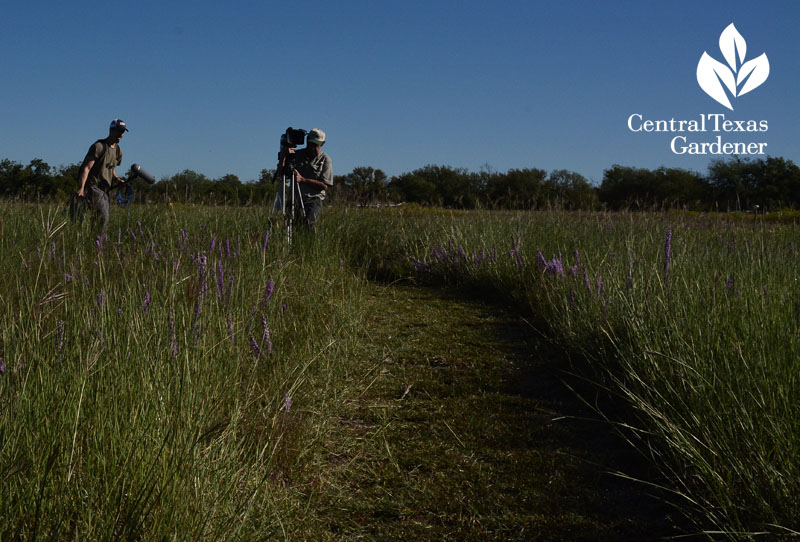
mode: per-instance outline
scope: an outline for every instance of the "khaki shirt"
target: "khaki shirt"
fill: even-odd
[[[331,188],[333,185],[333,179],[331,159],[324,151],[314,158],[309,159],[305,148],[298,150],[295,154],[295,169],[304,177],[314,179],[322,182]],[[304,197],[324,199],[325,191],[304,183],[300,185],[300,190]]]
[[[113,172],[114,168],[120,165],[122,160],[122,150],[118,143],[113,149],[103,140],[98,140],[90,147],[84,160],[84,164],[88,161],[94,161],[94,164],[88,175],[87,182],[87,186],[97,186],[104,190],[110,190],[113,180]]]

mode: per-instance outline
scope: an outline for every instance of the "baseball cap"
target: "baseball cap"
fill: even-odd
[[[122,131],[124,132],[128,130],[125,122],[120,119],[116,119],[111,122],[110,128],[111,130]]]
[[[309,133],[307,137],[307,141],[315,144],[320,145],[324,144],[325,140],[325,133],[321,130],[317,128],[313,128]]]

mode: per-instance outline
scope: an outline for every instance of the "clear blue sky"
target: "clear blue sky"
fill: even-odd
[[[0,157],[26,164],[37,157],[54,166],[79,162],[94,139],[105,136],[111,119],[122,117],[131,129],[122,141],[124,170],[135,161],[161,178],[189,168],[214,179],[231,172],[244,181],[257,179],[261,169],[274,167],[280,135],[288,126],[325,129],[336,175],[370,165],[394,176],[432,163],[477,171],[486,166],[498,171],[529,167],[573,170],[599,184],[605,169],[616,163],[639,167],[683,167],[705,173],[711,157],[673,155],[668,145],[675,134],[630,132],[626,119],[636,112],[652,120],[697,119],[700,114],[725,113],[730,120],[768,120],[767,133],[723,134],[725,141],[767,141],[767,153],[800,162],[800,1],[754,1],[503,2],[443,1],[366,2],[160,1],[75,2],[30,0],[3,3],[0,12]],[[766,52],[771,74],[761,87],[737,98],[732,112],[701,91],[696,79],[696,66],[703,52],[724,63],[718,36],[732,22],[747,42],[747,60]],[[718,133],[688,134],[688,139],[711,141]]]

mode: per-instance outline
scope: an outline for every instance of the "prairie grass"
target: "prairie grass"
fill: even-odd
[[[290,249],[279,234],[267,239],[268,225],[262,209],[230,210],[143,208],[115,216],[108,233],[97,237],[90,224],[70,225],[58,210],[0,203],[3,219],[0,267],[2,334],[0,338],[0,472],[2,481],[0,538],[152,539],[177,533],[186,538],[250,540],[281,532],[281,517],[269,513],[303,451],[302,404],[310,380],[323,389],[340,371],[335,362],[359,320],[360,280],[344,269],[334,247],[327,249],[325,231],[315,239],[298,237]]]
[[[757,533],[790,534],[798,530],[800,397],[797,374],[800,242],[797,225],[742,216],[734,219],[677,213],[657,214],[537,212],[445,212],[410,206],[386,210],[326,210],[316,236],[298,235],[291,246],[269,226],[264,208],[138,207],[114,214],[107,234],[98,237],[90,224],[69,224],[59,209],[0,201],[0,504],[0,538],[152,539],[173,538],[244,540],[283,537],[289,524],[303,521],[303,506],[286,490],[322,438],[310,415],[324,413],[349,367],[339,362],[351,355],[366,316],[364,299],[366,278],[394,281],[409,279],[497,302],[518,311],[565,353],[564,370],[581,376],[625,402],[625,412],[602,412],[662,474],[676,504],[704,530],[747,539]]]
[[[377,258],[373,264],[379,271],[398,254],[408,255],[416,280],[456,288],[468,294],[497,299],[526,312],[539,329],[570,355],[571,363],[565,368],[607,389],[631,408],[623,417],[610,414],[622,433],[664,474],[675,501],[705,531],[746,538],[758,533],[791,534],[800,529],[797,496],[800,492],[798,353],[800,349],[800,287],[798,273],[800,240],[797,225],[748,218],[733,219],[677,213],[657,214],[507,213],[431,213],[412,209],[396,212],[395,225],[379,229],[360,224],[361,231],[391,232],[391,237],[368,241],[374,247],[402,244],[402,248]],[[372,218],[386,224],[385,215]]]

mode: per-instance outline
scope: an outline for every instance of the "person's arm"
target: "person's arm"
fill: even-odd
[[[325,190],[329,187],[327,184],[319,180],[313,178],[307,177],[303,177],[299,172],[295,171],[296,181],[302,184],[302,183],[309,184],[321,190]]]
[[[85,185],[90,171],[95,164],[95,160],[91,159],[87,156],[84,160],[79,172],[78,181],[79,188],[77,194],[79,197],[83,197],[85,194]]]
[[[112,181],[116,181],[122,184],[126,183],[126,179],[122,177],[117,176],[115,168],[113,168],[112,171]]]
[[[295,171],[297,182],[310,184],[323,191],[328,189],[333,185],[332,176],[332,170],[330,158],[326,157],[322,170],[320,174],[319,178],[311,177],[303,177],[299,172]]]

